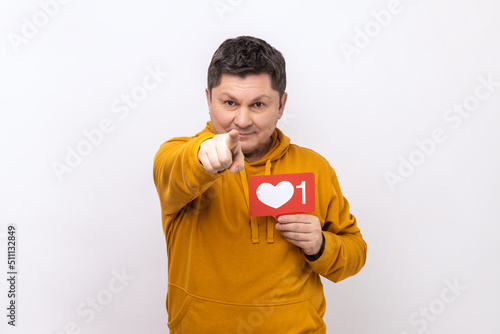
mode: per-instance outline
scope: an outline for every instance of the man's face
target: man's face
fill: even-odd
[[[242,151],[246,158],[253,162],[258,160],[268,152],[272,144],[271,137],[279,120],[283,113],[287,97],[285,92],[280,100],[279,92],[271,88],[271,75],[265,74],[249,75],[243,78],[237,75],[227,74],[222,75],[220,84],[212,89],[212,97],[206,89],[207,100],[212,127],[216,134],[226,133],[234,129],[239,132]]]

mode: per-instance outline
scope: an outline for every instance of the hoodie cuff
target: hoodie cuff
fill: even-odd
[[[313,261],[306,258],[306,260],[311,269],[316,272],[321,274],[322,273],[328,271],[337,256],[336,255],[339,251],[341,243],[338,236],[330,232],[323,231],[323,236],[325,239],[324,249],[323,252],[319,258]]]
[[[315,255],[310,255],[304,254],[307,260],[311,262],[315,261],[320,258],[324,251],[325,245],[325,238],[323,234],[322,235],[322,244],[318,253],[314,254]]]

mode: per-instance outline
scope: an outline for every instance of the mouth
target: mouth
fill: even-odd
[[[240,139],[244,139],[249,137],[255,133],[239,133]]]

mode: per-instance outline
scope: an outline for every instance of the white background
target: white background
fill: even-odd
[[[271,1],[219,0],[228,7],[217,12],[214,0],[186,1],[75,0],[53,6],[50,17],[40,5],[51,1],[1,1],[0,119],[1,172],[0,177],[1,333],[166,333],[166,252],[158,200],[152,177],[152,158],[161,144],[171,137],[196,134],[209,118],[204,93],[207,69],[212,54],[224,39],[245,34],[263,38],[282,52],[287,60],[289,100],[280,128],[297,144],[311,148],[322,154],[333,164],[368,246],[368,262],[359,275],[337,284],[324,280],[328,304],[325,319],[330,333],[356,334],[471,333],[499,333],[500,282],[499,139],[500,76],[499,3],[491,0],[392,1],[395,11],[380,24],[372,13],[387,9],[391,1]],[[7,326],[6,233],[9,224],[16,224],[18,241],[17,327]],[[127,115],[114,112],[123,94],[139,93],[148,68],[170,73]],[[451,107],[473,101],[476,88],[485,96],[466,119],[444,120]],[[53,163],[66,165],[68,150],[79,147],[88,154],[57,178]],[[89,148],[83,132],[94,130],[107,118],[113,128]],[[402,158],[419,163],[391,187],[385,175],[397,172]],[[427,147],[428,154],[420,153],[416,141],[427,141],[438,128],[446,139]],[[89,304],[94,297],[106,302],[91,320]],[[480,77],[498,83],[489,91],[481,85]],[[122,286],[114,278],[117,272],[128,275]],[[357,48],[357,53],[342,52],[346,45]],[[368,41],[359,35],[368,28]]]

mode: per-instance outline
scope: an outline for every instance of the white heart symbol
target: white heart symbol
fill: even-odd
[[[256,195],[261,202],[275,209],[280,207],[289,201],[292,197],[294,193],[294,187],[290,182],[286,181],[281,181],[278,185],[274,186],[269,183],[263,183],[259,185],[256,191]]]

